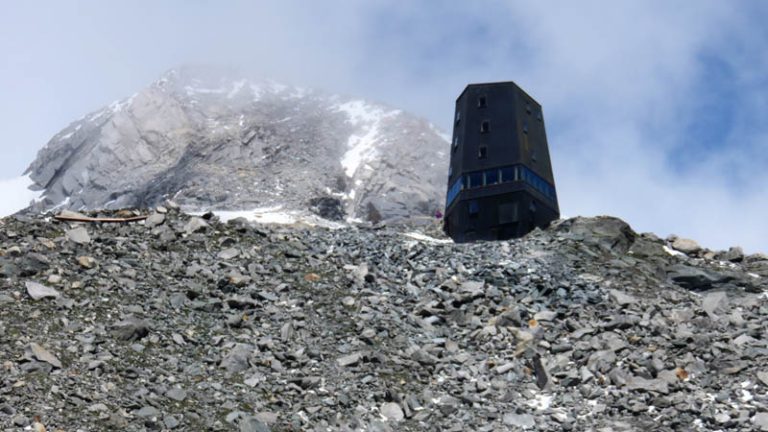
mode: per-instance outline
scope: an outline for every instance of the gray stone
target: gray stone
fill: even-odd
[[[727,293],[720,291],[716,292],[707,293],[702,300],[702,308],[712,320],[718,319],[718,314],[727,314],[729,310],[728,309],[729,303]]]
[[[181,401],[185,400],[187,396],[187,392],[183,389],[179,388],[175,388],[168,390],[165,394],[165,396],[173,400],[181,402]]]
[[[627,384],[627,388],[630,390],[638,390],[647,392],[651,392],[665,394],[669,393],[668,384],[666,381],[658,379],[647,379],[640,377],[631,377]]]
[[[37,360],[45,362],[55,367],[60,369],[63,367],[61,361],[55,356],[47,350],[40,345],[34,342],[29,344],[29,347],[28,347],[32,354]]]
[[[147,217],[144,222],[147,228],[151,228],[155,227],[164,223],[166,218],[165,214],[161,213],[153,213]]]
[[[558,313],[553,311],[545,311],[547,310],[538,312],[534,315],[534,319],[538,321],[554,321],[555,319],[558,315]]]
[[[688,255],[691,255],[701,251],[702,249],[700,245],[695,241],[690,239],[680,238],[676,238],[671,244],[672,248]]]
[[[33,281],[26,281],[25,284],[27,291],[28,295],[34,300],[40,300],[46,298],[58,298],[61,294],[56,290],[54,289]]]
[[[223,260],[228,260],[237,257],[240,253],[238,249],[234,248],[229,248],[221,251],[217,254],[217,258]]]
[[[752,424],[761,431],[768,431],[768,412],[757,412],[752,418]]]
[[[337,364],[341,367],[348,367],[356,365],[362,360],[362,353],[353,353],[348,355],[340,357],[336,360]]]
[[[508,426],[511,426],[524,429],[530,429],[535,427],[536,422],[533,416],[529,414],[520,414],[508,413],[503,416],[503,423]]]
[[[96,403],[91,405],[87,408],[88,411],[93,412],[105,412],[109,411],[109,409],[106,404],[100,403]]]
[[[393,402],[389,402],[382,405],[380,409],[381,414],[389,421],[400,421],[404,419],[404,414],[399,404]]]
[[[611,289],[609,293],[612,299],[617,303],[622,306],[637,304],[638,300],[633,296],[619,290]]]
[[[200,218],[196,217],[192,217],[187,223],[184,227],[183,230],[185,233],[190,234],[204,230],[209,226],[207,222]]]
[[[124,320],[118,322],[113,325],[112,332],[113,336],[121,340],[128,341],[136,341],[142,339],[148,335],[151,329],[151,324],[149,321],[140,319],[133,317],[129,317]]]
[[[238,426],[238,430],[241,432],[270,432],[270,428],[263,422],[254,416],[247,416],[240,419]]]
[[[597,247],[602,250],[620,253],[626,253],[629,249],[637,236],[627,223],[617,218],[604,216],[600,217],[590,218],[579,217],[566,220],[559,224],[555,225],[555,229],[562,234],[561,235],[581,241],[588,245]]]
[[[766,386],[768,386],[768,372],[763,371],[759,371],[758,373],[757,371],[757,377],[762,384]]]
[[[83,227],[79,227],[66,231],[66,235],[67,239],[75,243],[80,244],[89,244],[91,241],[88,231]]]
[[[138,410],[133,412],[134,415],[141,418],[151,418],[160,416],[160,411],[155,408],[156,407],[150,406],[144,406]]]
[[[737,246],[738,247],[732,247],[724,254],[724,259],[731,262],[741,262],[744,260],[745,256],[742,248]]]
[[[18,414],[11,419],[11,422],[15,425],[19,427],[23,427],[28,426],[30,422],[28,418],[22,414]]]
[[[237,343],[222,360],[219,366],[231,373],[237,373],[246,370],[250,367],[249,362],[250,356],[254,349],[253,345],[247,344]]]
[[[180,425],[180,421],[179,420],[176,416],[172,415],[168,415],[163,418],[163,424],[169,429],[173,429],[179,426]]]

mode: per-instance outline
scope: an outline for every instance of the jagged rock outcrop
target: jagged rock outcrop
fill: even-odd
[[[190,211],[214,209],[244,210],[276,206],[288,211],[319,211],[324,215],[339,219],[379,220],[431,214],[443,205],[448,142],[427,122],[396,109],[377,104],[269,82],[227,78],[219,71],[184,68],[171,71],[147,88],[126,99],[77,120],[51,139],[27,170],[33,182],[45,191],[43,199],[34,205],[33,210],[151,207],[170,197]]]
[[[223,225],[213,213],[191,218],[169,205],[138,224],[70,224],[37,215],[0,219],[0,417],[0,430],[39,430],[444,431],[557,430],[590,431],[768,430],[768,351],[766,347],[768,256],[691,250],[687,254],[674,249],[674,242],[635,232],[619,218],[570,218],[516,240],[458,245],[441,236],[438,226],[351,226],[335,230],[317,227],[255,225],[236,218]]]

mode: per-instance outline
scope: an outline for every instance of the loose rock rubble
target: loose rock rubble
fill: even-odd
[[[415,236],[407,226],[326,228],[250,225],[242,219],[223,224],[211,213],[197,219],[167,209],[139,224],[67,224],[43,216],[4,219],[0,231],[0,430],[54,430],[425,431],[572,430],[577,431],[768,430],[768,382],[766,337],[768,256],[733,250],[716,252],[635,232],[615,217],[567,219],[515,241],[455,245],[441,240],[434,227],[422,227]]]

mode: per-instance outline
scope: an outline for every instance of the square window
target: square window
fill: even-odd
[[[487,147],[485,146],[480,146],[478,150],[478,158],[481,159],[485,159],[487,156]]]
[[[488,120],[484,120],[481,122],[480,131],[482,133],[488,133],[490,129],[490,123]]]
[[[485,95],[483,95],[478,97],[478,107],[481,108],[485,108],[487,105],[487,99]]]

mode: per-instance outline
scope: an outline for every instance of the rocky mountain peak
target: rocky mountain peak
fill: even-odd
[[[298,215],[313,212],[330,219],[374,221],[428,215],[443,205],[446,140],[425,120],[383,105],[264,80],[248,80],[216,70],[196,68],[173,69],[142,91],[77,120],[51,139],[27,170],[36,187],[44,190],[43,198],[33,206],[33,210],[149,207],[171,197],[189,211],[277,208]]]

